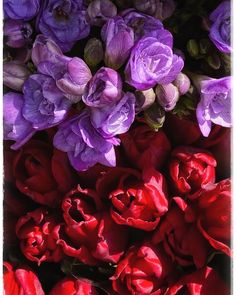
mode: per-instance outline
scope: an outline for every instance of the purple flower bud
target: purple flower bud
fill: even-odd
[[[142,91],[137,91],[135,92],[136,102],[135,109],[136,113],[143,111],[147,109],[155,102],[156,96],[154,91],[151,87],[150,89]]]
[[[84,92],[86,86],[89,81],[92,77],[91,71],[83,60],[77,57],[72,58],[64,56],[54,56],[54,61],[50,62],[51,61],[40,62],[38,65],[38,70],[39,72],[52,77],[56,82],[57,87],[63,92],[65,96],[73,102],[78,102],[81,98],[81,96]]]
[[[90,31],[90,27],[86,19],[86,12],[82,8],[82,1],[74,0],[48,0],[45,4],[45,6],[39,19],[39,24],[38,22],[39,29],[43,34],[51,38],[59,45],[63,52],[69,51],[73,46],[75,42],[88,36]]]
[[[112,106],[108,106],[103,108],[91,108],[91,121],[94,127],[100,132],[102,136],[106,138],[110,138],[116,135],[124,133],[129,129],[134,120],[135,114],[135,97],[132,93],[128,92],[123,95],[123,97],[117,103]]]
[[[4,0],[3,5],[4,10],[5,18],[9,18],[19,20],[17,19],[24,20],[29,20],[33,18],[38,13],[40,6],[40,0],[26,0],[22,1],[16,0]]]
[[[231,127],[231,78],[230,76],[218,79],[214,79],[209,77],[202,76],[204,77],[198,76],[194,81],[201,95],[201,98],[196,110],[196,113],[199,126],[203,136],[208,137],[211,130],[212,123],[225,127]]]
[[[141,0],[134,0],[134,5],[136,9],[140,11],[148,14],[153,16],[158,19],[163,20],[171,16],[173,13],[175,9],[175,2],[172,0],[163,0],[165,1],[157,0],[149,0],[145,1]]]
[[[7,62],[3,64],[3,84],[10,88],[17,91],[21,91],[24,83],[27,80],[31,73],[25,64],[20,64],[13,62]]]
[[[170,84],[162,85],[158,85],[155,90],[158,103],[163,107],[165,111],[169,111],[173,110],[179,98],[179,93],[178,88],[171,83]]]
[[[139,90],[146,90],[153,87],[157,84],[167,84],[173,81],[182,69],[184,65],[182,58],[175,55],[170,47],[160,42],[156,38],[150,37],[146,37],[139,40],[132,50],[129,60],[125,69],[126,79],[127,83]]]
[[[181,73],[178,74],[176,78],[173,82],[173,83],[178,89],[180,95],[183,95],[188,92],[189,89],[191,85],[190,78],[189,80],[188,76],[181,72]]]
[[[61,50],[59,46],[51,39],[43,35],[39,34],[37,36],[33,45],[32,54],[31,58],[36,67],[37,67],[40,62],[51,61],[56,61],[56,57],[62,55],[63,55]]]
[[[4,27],[4,35],[6,38],[6,44],[11,47],[15,48],[19,48],[31,43],[31,41],[30,37],[32,34],[32,28],[30,24],[21,20],[10,20],[10,19],[5,22]]]
[[[84,94],[82,98],[85,104],[91,107],[102,108],[113,104],[120,100],[122,93],[122,81],[120,77],[119,73],[112,69],[104,67],[101,67],[96,73],[87,86]]]
[[[135,38],[135,42],[139,40],[143,37],[153,37],[157,38],[160,42],[171,47],[173,46],[173,38],[170,32],[164,29],[163,25],[161,21],[151,16],[138,12],[133,9],[128,9],[128,10],[123,11],[122,16],[126,24],[133,29]]]
[[[134,44],[134,33],[132,29],[126,25],[124,21],[120,16],[116,16],[108,21],[103,27],[101,32],[102,38],[106,45],[105,56],[105,64],[109,67],[115,69],[119,69],[125,62],[129,55],[132,48]]]
[[[57,133],[54,138],[54,146],[58,149],[67,152],[71,164],[77,171],[84,171],[97,163],[100,163],[107,166],[116,166],[116,160],[114,148],[113,144],[119,144],[119,140],[113,139],[107,140],[102,137],[91,124],[89,114],[90,113],[86,110],[79,115],[73,117],[69,120],[60,125]]]
[[[55,82],[52,78],[45,75],[39,74],[35,74],[30,76],[28,80],[25,83],[23,88],[24,98],[24,102],[22,112],[23,115],[26,120],[32,123],[33,127],[38,130],[46,129],[56,125],[65,119],[66,116],[71,105],[71,103],[56,86]]]
[[[99,39],[94,38],[90,38],[86,44],[84,51],[84,59],[87,64],[92,67],[95,67],[103,60],[104,54],[102,43]]]
[[[230,1],[224,1],[211,13],[210,18],[210,19],[213,23],[210,30],[210,38],[217,48],[222,52],[227,53],[231,53],[232,49],[230,42],[231,32],[231,23],[230,19],[231,11],[231,6]]]
[[[93,0],[89,5],[87,10],[90,20],[90,22],[92,25],[101,26],[109,19],[117,15],[117,9],[115,5],[109,0]]]
[[[16,142],[10,147],[13,149],[18,149],[32,137],[35,132],[36,131],[32,128],[32,124],[25,119],[22,115],[22,109],[24,101],[23,95],[18,93],[10,92],[3,96],[3,110],[4,140],[13,140]]]

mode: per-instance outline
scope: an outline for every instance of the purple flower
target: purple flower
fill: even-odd
[[[212,123],[226,127],[231,127],[231,77],[230,76],[219,79],[214,79],[207,77],[200,78],[199,88],[200,88],[201,99],[197,107],[196,112],[198,123],[201,131],[204,136],[207,137],[211,130]]]
[[[102,137],[91,124],[90,119],[89,112],[86,110],[79,115],[73,117],[69,120],[60,125],[58,131],[54,137],[54,146],[60,150],[67,152],[71,164],[77,171],[85,171],[90,167],[98,163],[109,166],[115,166],[116,162],[115,153],[113,144],[119,144],[118,140],[115,139],[107,140]]]
[[[37,67],[40,62],[50,61],[51,62],[56,62],[58,56],[62,56],[63,54],[59,46],[51,39],[41,34],[38,34],[36,38],[33,45],[32,54],[31,56],[32,60],[36,67]]]
[[[166,112],[170,111],[174,109],[179,98],[179,93],[178,88],[171,83],[164,85],[158,85],[155,90],[158,103],[161,105]]]
[[[54,56],[56,60],[52,61],[48,61],[42,62],[38,64],[38,71],[43,74],[51,76],[55,81],[58,88],[63,92],[65,96],[73,102],[78,102],[81,98],[81,96],[84,92],[86,86],[89,81],[92,77],[91,72],[89,68],[83,60],[77,57],[70,58],[62,55],[63,56],[57,55],[59,56]]]
[[[45,75],[39,74],[35,74],[30,76],[23,86],[24,100],[22,111],[24,118],[28,121],[32,123],[33,128],[40,130],[46,129],[55,125],[59,123],[64,120],[71,105],[71,103],[56,86],[55,82],[52,78]]]
[[[28,20],[32,19],[38,12],[40,7],[40,0],[24,0],[18,1],[20,0],[4,0],[3,5],[5,17],[6,18]]]
[[[95,107],[100,108],[113,104],[119,100],[120,100],[122,93],[122,81],[120,77],[119,73],[112,69],[104,67],[101,67],[96,73],[90,81],[85,90],[85,92],[82,98],[85,104],[91,107]]]
[[[18,93],[10,92],[3,96],[3,118],[4,140],[13,140],[16,142],[10,147],[13,149],[18,149],[32,137],[35,132],[36,131],[32,128],[32,124],[25,119],[22,114],[22,109],[24,101],[23,95]]]
[[[210,38],[217,48],[222,52],[226,53],[230,53],[232,50],[230,42],[231,32],[230,16],[231,12],[230,7],[230,1],[223,1],[212,13],[211,12],[210,19],[213,23],[210,29]]]
[[[134,120],[135,114],[135,98],[134,94],[128,92],[123,95],[120,101],[119,101],[112,106],[108,106],[103,108],[91,108],[91,121],[94,127],[99,131],[102,136],[106,138],[110,138],[116,135],[124,133],[129,130],[130,127]]]
[[[165,30],[161,21],[151,16],[138,12],[133,9],[126,9],[122,14],[122,16],[126,24],[133,29],[135,41],[139,40],[143,37],[153,37],[157,38],[160,42],[165,44],[171,47],[172,49],[173,43],[173,39],[172,35],[169,31]]]
[[[112,17],[102,28],[101,33],[102,38],[106,45],[105,56],[105,64],[109,67],[115,69],[119,69],[125,62],[129,55],[132,48],[134,44],[134,33],[132,29],[126,25],[124,21],[120,16]]]
[[[183,59],[175,54],[174,55],[171,47],[165,44],[160,42],[157,38],[149,37],[145,37],[139,40],[132,50],[129,60],[125,69],[126,79],[127,83],[139,90],[146,90],[158,84],[167,84],[173,81],[182,69],[184,65]]]
[[[59,45],[63,52],[69,51],[73,46],[75,42],[88,36],[90,31],[90,27],[86,20],[86,13],[82,6],[82,1],[74,0],[47,0],[41,14],[38,25],[41,32],[47,36],[50,37]]]
[[[4,27],[4,35],[6,38],[6,44],[11,47],[15,48],[19,48],[31,43],[31,40],[30,35],[31,37],[33,31],[31,25],[28,23],[21,20],[10,20],[10,19],[5,22]]]
[[[87,10],[89,18],[90,18],[90,23],[93,25],[101,26],[109,19],[117,15],[117,9],[115,5],[109,0],[93,0],[89,5]]]

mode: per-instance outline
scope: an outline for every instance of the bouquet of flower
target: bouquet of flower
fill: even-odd
[[[3,0],[4,15],[3,112],[4,136],[4,295],[99,295],[230,295],[231,223],[230,140],[231,115],[230,32],[230,1],[207,0],[25,0]]]

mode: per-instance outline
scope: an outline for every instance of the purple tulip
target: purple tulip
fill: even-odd
[[[117,9],[115,5],[109,0],[93,0],[89,5],[87,10],[89,18],[90,18],[90,22],[92,25],[101,26],[109,19],[117,15]]]
[[[65,119],[66,116],[71,105],[71,103],[63,94],[57,87],[53,79],[45,75],[39,74],[35,74],[30,76],[23,86],[24,100],[22,111],[24,118],[28,121],[32,123],[33,128],[40,130],[46,129],[56,125]]]
[[[102,38],[106,45],[105,56],[105,64],[110,67],[116,70],[120,68],[125,62],[129,55],[132,48],[134,44],[134,33],[132,29],[126,25],[124,21],[119,15],[110,19],[102,28],[101,34]]]
[[[122,16],[126,24],[133,29],[135,41],[139,40],[143,37],[153,37],[157,38],[160,42],[165,44],[171,47],[173,46],[173,39],[172,35],[169,31],[165,30],[161,21],[151,16],[138,12],[133,9],[126,9],[122,14]]]
[[[231,53],[232,49],[230,42],[231,32],[230,16],[231,14],[231,6],[230,1],[224,1],[211,13],[210,18],[210,19],[213,23],[210,29],[210,38],[215,45],[219,50],[220,51],[226,53]]]
[[[99,131],[102,136],[106,138],[110,138],[116,135],[124,133],[129,130],[130,127],[134,120],[135,114],[135,98],[134,94],[128,92],[123,95],[120,101],[119,101],[112,106],[108,106],[103,108],[91,108],[91,121],[94,127]]]
[[[107,166],[115,166],[116,162],[115,153],[113,144],[119,144],[118,140],[114,139],[107,140],[102,137],[91,124],[88,110],[84,110],[80,115],[75,116],[62,124],[60,124],[59,129],[54,138],[54,146],[58,149],[67,152],[71,164],[77,171],[84,171],[97,163],[100,163]]]
[[[85,92],[82,98],[85,104],[91,107],[102,108],[113,104],[120,100],[122,93],[122,81],[119,73],[112,69],[104,67],[101,67],[96,73],[90,81],[85,90]]]
[[[63,54],[59,46],[51,39],[43,35],[39,34],[36,38],[33,45],[32,54],[31,58],[36,67],[37,67],[40,62],[50,61],[51,62],[56,62],[57,60],[57,56],[62,56]]]
[[[24,83],[27,80],[31,73],[25,64],[22,64],[16,63],[13,61],[9,62],[5,62],[3,65],[3,84],[10,88],[17,91],[21,91]]]
[[[231,77],[229,76],[224,78],[216,79],[205,77],[197,77],[197,86],[199,90],[201,95],[201,99],[197,107],[196,111],[198,123],[201,131],[204,136],[207,137],[211,130],[212,123],[226,127],[231,127]]]
[[[25,119],[22,114],[22,109],[24,101],[23,95],[18,93],[10,92],[3,96],[3,122],[4,136],[4,140],[12,140],[16,142],[10,147],[13,149],[18,149],[32,137],[35,132],[36,131],[32,128],[32,124]]]
[[[18,48],[22,47],[30,43],[31,43],[31,36],[33,31],[31,25],[28,23],[21,20],[10,20],[10,19],[5,22],[3,32],[4,30],[4,35],[6,38],[6,43],[9,47]]]
[[[86,13],[82,6],[82,1],[74,0],[49,0],[45,2],[45,5],[39,18],[38,26],[40,31],[47,36],[50,37],[59,45],[63,52],[69,51],[73,46],[75,42],[88,36],[90,31],[90,27],[86,19]]]
[[[40,0],[20,0],[22,1],[16,0],[4,0],[3,5],[4,10],[5,18],[9,18],[19,20],[29,20],[33,18],[38,13],[40,6]]]
[[[146,1],[140,0],[134,0],[134,5],[136,9],[144,13],[146,13],[153,16],[158,19],[163,20],[169,17],[173,14],[174,11],[176,6],[174,1],[172,0],[147,0]]]
[[[139,90],[146,90],[153,87],[157,84],[167,84],[173,81],[183,68],[184,64],[182,58],[174,54],[172,50],[169,46],[162,43],[157,39],[152,37],[146,37],[137,42],[137,43],[132,50],[129,60],[125,69],[126,79],[127,83]]]

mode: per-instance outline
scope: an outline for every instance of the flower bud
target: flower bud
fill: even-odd
[[[12,62],[7,62],[3,64],[3,84],[10,88],[17,91],[21,91],[24,83],[27,80],[31,73],[30,72],[26,65]]]
[[[212,54],[207,57],[207,61],[210,66],[211,67],[215,70],[218,70],[221,66],[221,61],[218,55],[214,53]]]
[[[176,78],[172,83],[177,87],[180,95],[183,95],[188,92],[189,89],[191,85],[190,79],[185,74],[181,72],[181,73],[178,74]]]
[[[4,25],[4,35],[7,39],[6,43],[9,47],[18,48],[22,47],[29,43],[31,41],[30,37],[32,33],[32,28],[30,24],[21,20],[7,20]]]
[[[103,60],[104,54],[102,43],[99,39],[95,38],[90,38],[86,44],[84,51],[84,59],[87,64],[92,67],[95,67]]]
[[[92,25],[101,26],[110,18],[111,18],[117,15],[117,9],[115,5],[109,0],[95,0],[89,4],[87,11],[88,15],[90,19],[90,22]]]
[[[154,131],[158,131],[163,125],[165,120],[165,112],[163,108],[155,102],[155,103],[151,105],[151,107],[144,112],[145,118],[147,123]]]
[[[155,90],[157,98],[158,103],[163,107],[165,111],[169,111],[173,110],[179,98],[179,93],[178,88],[171,83],[164,85],[158,85]]]
[[[147,110],[154,102],[156,97],[154,90],[151,87],[150,89],[142,91],[136,91],[135,94],[136,100],[135,109],[136,113],[139,113],[141,111]]]
[[[197,40],[191,39],[190,39],[187,44],[187,49],[189,53],[192,57],[198,57],[199,53],[199,47],[196,41]]]

